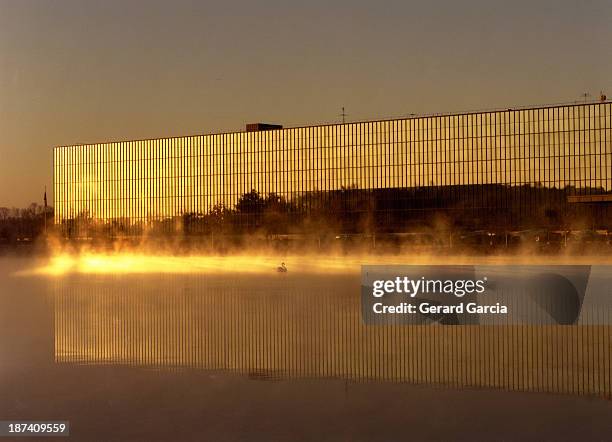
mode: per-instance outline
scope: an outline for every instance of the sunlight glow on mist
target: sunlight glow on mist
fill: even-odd
[[[63,254],[54,256],[40,266],[21,273],[54,276],[58,276],[71,273],[86,274],[138,274],[161,273],[173,274],[240,273],[274,273],[281,262],[285,262],[290,271],[299,269],[299,273],[342,273],[354,271],[359,271],[359,260],[313,257],[290,257],[284,258],[265,256],[240,255],[236,256],[175,256],[149,255],[137,253],[115,253],[111,254],[89,253],[82,254]]]
[[[611,263],[611,258],[599,256],[583,256],[579,257],[515,255],[499,256],[449,256],[414,254],[408,255],[293,255],[289,256],[255,255],[250,254],[223,256],[190,255],[182,256],[149,254],[141,252],[124,252],[104,253],[89,252],[85,253],[63,253],[52,256],[29,269],[19,272],[20,275],[60,276],[70,274],[99,274],[104,275],[153,274],[274,274],[281,262],[285,262],[290,274],[327,274],[331,273],[358,274],[363,264],[399,264],[442,265],[527,264],[584,264],[589,265]]]

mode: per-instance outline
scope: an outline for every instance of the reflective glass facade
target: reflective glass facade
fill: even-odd
[[[180,218],[190,213],[205,216],[223,209],[232,212],[241,225],[260,224],[264,205],[291,214],[291,223],[325,211],[365,222],[344,227],[346,231],[367,227],[393,231],[409,230],[410,223],[429,222],[434,213],[461,225],[476,227],[492,224],[515,229],[536,221],[550,225],[567,223],[566,214],[600,224],[610,224],[610,212],[606,201],[612,190],[612,102],[598,103],[413,118],[282,129],[56,147],[54,151],[54,174],[55,222],[62,225],[84,219],[105,223],[121,223],[127,228]],[[594,203],[569,196],[598,195],[599,203]]]

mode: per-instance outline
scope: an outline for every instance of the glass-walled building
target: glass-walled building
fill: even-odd
[[[56,147],[54,151],[54,176],[55,220],[70,235],[80,223],[113,226],[126,233],[138,233],[161,226],[166,229],[196,225],[205,230],[228,223],[235,229],[265,229],[284,233],[303,225],[326,224],[336,231],[357,232],[366,230],[401,232],[439,221],[461,229],[485,228],[503,230],[541,227],[552,228],[569,227],[573,224],[595,228],[611,228],[612,160],[612,102],[570,105],[302,127]]]

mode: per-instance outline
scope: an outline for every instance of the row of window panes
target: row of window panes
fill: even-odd
[[[55,197],[60,206],[55,209],[60,215],[68,201],[80,200],[77,196],[87,195],[85,201],[106,199],[108,195],[122,196],[136,192],[142,194],[141,205],[154,195],[186,195],[192,192],[235,203],[240,194],[253,188],[265,193],[275,192],[289,197],[304,191],[329,190],[352,185],[363,188],[495,183],[514,184],[529,183],[561,188],[567,186],[601,187],[606,191],[610,191],[611,149],[612,130],[608,129],[611,125],[610,103],[584,106],[404,120],[292,129],[278,131],[217,135],[65,147],[54,149]],[[499,126],[486,123],[513,120],[512,131],[530,129],[552,132],[490,136]],[[452,130],[451,123],[470,120],[474,124],[459,131]],[[515,118],[517,114],[534,122],[527,125]],[[457,137],[440,138],[443,134]]]

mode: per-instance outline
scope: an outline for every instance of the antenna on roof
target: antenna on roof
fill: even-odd
[[[346,117],[349,115],[345,113],[345,108],[343,105],[342,110],[342,111],[340,115],[342,118],[342,124],[345,124],[345,117]]]
[[[585,104],[588,100],[588,98],[592,95],[588,92],[583,92],[581,95],[582,99],[583,97],[584,99]]]

